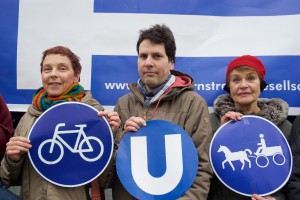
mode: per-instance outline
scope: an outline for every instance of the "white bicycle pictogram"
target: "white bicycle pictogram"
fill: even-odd
[[[92,136],[86,136],[86,135],[83,129],[88,125],[84,124],[79,124],[74,126],[79,128],[80,129],[70,130],[62,130],[64,131],[57,130],[61,127],[65,126],[65,123],[60,123],[56,125],[55,131],[52,139],[48,139],[42,142],[39,146],[38,151],[38,155],[41,161],[49,165],[58,163],[63,157],[64,153],[64,150],[63,145],[69,149],[72,153],[80,153],[78,154],[82,157],[81,158],[88,162],[93,162],[99,159],[103,154],[104,150],[104,146],[101,140],[96,137]],[[46,144],[47,144],[50,143],[50,146],[49,153],[52,154],[54,150],[55,145],[59,146],[60,153],[57,159],[55,159],[52,161],[47,160],[43,157],[42,152],[42,151]],[[63,134],[78,134],[74,147],[71,147],[60,135]],[[91,144],[91,141],[94,141],[99,144],[100,148],[100,152],[98,153],[96,157],[90,158],[84,155],[84,153],[87,153],[94,152],[94,150]],[[80,142],[80,138],[84,138],[81,140]],[[82,146],[87,146],[87,148]],[[45,148],[44,151],[46,151]]]

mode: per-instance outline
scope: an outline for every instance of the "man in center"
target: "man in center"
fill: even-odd
[[[116,136],[116,143],[118,144],[126,132],[133,131],[138,131],[141,126],[147,126],[147,120],[162,119],[174,123],[180,126],[189,134],[193,141],[197,150],[198,156],[198,168],[196,177],[193,183],[189,189],[180,199],[198,199],[202,200],[206,199],[210,186],[210,180],[213,175],[209,160],[209,148],[212,133],[209,118],[209,114],[207,105],[204,99],[194,91],[194,82],[191,76],[174,70],[176,46],[174,37],[172,31],[165,25],[155,25],[147,29],[141,30],[136,48],[138,55],[138,70],[140,78],[137,82],[129,85],[131,93],[125,95],[119,99],[115,109],[119,113],[121,121],[125,123]],[[112,185],[113,199],[119,199],[126,200],[135,198],[128,193],[118,178]]]

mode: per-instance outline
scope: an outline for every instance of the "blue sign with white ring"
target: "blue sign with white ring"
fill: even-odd
[[[77,102],[65,102],[53,106],[44,112],[36,121],[32,127],[28,136],[31,142],[32,146],[28,153],[31,163],[39,174],[51,183],[65,187],[75,187],[87,184],[100,175],[105,169],[111,158],[113,150],[113,136],[109,125],[106,119],[97,115],[98,110],[89,105]]]
[[[193,141],[186,131],[176,124],[162,120],[148,120],[146,126],[142,126],[137,132],[128,132],[122,139],[119,146],[116,160],[117,172],[120,180],[129,193],[139,199],[176,199],[183,195],[191,186],[196,176],[198,167],[198,155]]]
[[[242,195],[249,196],[256,194],[263,196],[271,194],[282,188],[288,180],[292,169],[292,154],[288,143],[285,137],[278,127],[271,122],[261,117],[255,116],[243,116],[240,121],[231,121],[226,123],[217,130],[212,140],[210,147],[210,159],[214,172],[222,183],[232,190]]]

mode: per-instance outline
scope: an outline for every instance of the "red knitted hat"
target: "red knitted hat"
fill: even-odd
[[[252,68],[256,70],[260,77],[264,80],[264,77],[266,73],[266,70],[263,63],[257,58],[253,56],[249,55],[244,55],[240,57],[238,57],[236,58],[229,63],[226,73],[226,83],[228,79],[228,77],[231,71],[237,67],[242,66],[247,66]]]

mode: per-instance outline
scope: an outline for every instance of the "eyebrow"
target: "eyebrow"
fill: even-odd
[[[55,63],[55,65],[62,65],[60,64],[68,65],[68,63],[64,62],[58,62],[60,63]],[[46,63],[44,64],[42,65],[44,66],[52,66],[52,64]]]

